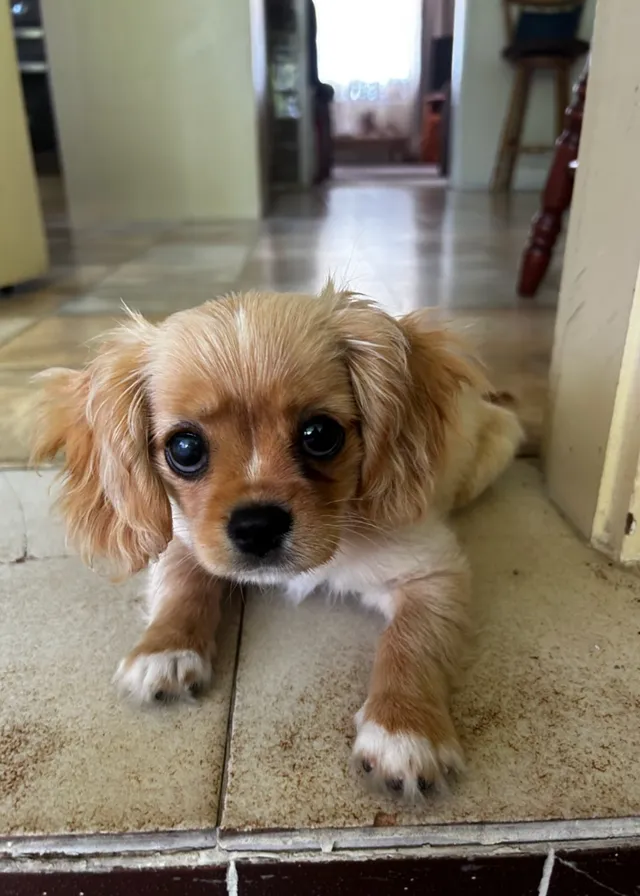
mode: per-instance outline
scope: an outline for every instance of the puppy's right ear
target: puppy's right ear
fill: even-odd
[[[107,337],[95,359],[83,370],[53,369],[41,374],[42,392],[33,437],[32,462],[37,463],[54,459],[59,452],[64,452],[59,505],[65,519],[70,541],[78,547],[85,561],[90,562],[96,556],[106,557],[127,575],[140,570],[163,551],[172,536],[171,512],[167,494],[149,456],[150,416],[144,365],[147,347],[154,331],[154,327],[137,316]]]

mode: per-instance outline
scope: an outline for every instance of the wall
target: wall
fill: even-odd
[[[70,214],[75,224],[154,220],[230,218],[256,218],[261,212],[261,189],[259,165],[258,118],[254,88],[250,0],[134,0],[43,0],[43,15]]]
[[[252,55],[252,70],[257,119],[257,132],[261,202],[263,210],[267,200],[270,156],[269,105],[269,94],[265,0],[250,0]]]
[[[580,157],[570,215],[557,316],[551,369],[546,468],[549,493],[570,521],[597,546],[618,559],[640,561],[640,548],[636,531],[635,543],[625,545],[625,531],[638,471],[640,448],[640,279],[640,178],[634,175],[640,155],[640,60],[636,40],[640,29],[640,4],[635,0],[601,1],[598,8],[580,148]]]
[[[512,80],[511,68],[500,56],[505,41],[502,0],[456,0],[453,88],[453,141],[452,186],[462,189],[486,189],[490,184],[497,146],[507,106]],[[549,73],[535,75],[524,133],[524,142],[531,144],[552,144],[554,137],[554,103],[553,80]],[[522,189],[538,189],[542,187],[549,167],[550,153],[536,156],[523,156],[517,167],[515,187]],[[587,0],[581,23],[580,36],[588,40],[592,33],[596,0]]]
[[[0,287],[11,286],[46,273],[48,262],[42,219],[19,77],[9,7],[4,3],[0,11],[0,109],[1,121],[0,144]]]

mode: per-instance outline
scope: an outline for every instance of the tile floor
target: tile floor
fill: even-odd
[[[640,775],[634,761],[636,734],[627,722],[640,705],[640,579],[611,567],[583,545],[546,502],[537,468],[522,460],[486,498],[458,518],[458,528],[474,572],[477,639],[471,664],[456,699],[454,713],[468,760],[468,773],[452,796],[432,802],[424,811],[398,811],[391,803],[384,806],[353,784],[348,768],[353,716],[366,697],[369,667],[381,621],[356,606],[328,606],[324,600],[308,600],[293,612],[283,601],[258,595],[247,599],[236,685],[228,775],[221,825],[231,831],[432,824],[529,821],[635,814],[640,806]],[[278,706],[277,713],[264,713],[265,705]]]
[[[585,547],[547,502],[535,462],[521,460],[481,502],[458,518],[457,525],[474,570],[477,636],[465,679],[455,700],[455,713],[469,768],[450,796],[435,799],[419,810],[400,810],[391,802],[368,795],[348,769],[354,712],[362,702],[381,620],[357,606],[310,599],[296,609],[276,593],[249,595],[243,610],[238,599],[226,605],[214,691],[198,705],[141,712],[120,703],[109,681],[120,657],[129,649],[141,625],[140,581],[114,585],[67,553],[60,527],[48,511],[53,473],[9,470],[0,474],[0,670],[0,833],[13,836],[166,831],[201,832],[219,828],[220,842],[228,849],[275,849],[320,847],[327,838],[350,847],[427,842],[476,842],[492,825],[505,838],[567,837],[567,820],[611,819],[605,831],[635,832],[640,796],[635,718],[640,704],[640,580]],[[587,822],[581,835],[595,838],[602,829]]]
[[[519,258],[537,197],[518,193],[509,205],[482,194],[448,194],[442,183],[409,176],[387,180],[338,178],[332,189],[309,196],[282,196],[265,222],[223,222],[117,227],[72,232],[56,209],[54,190],[47,203],[52,271],[49,280],[0,299],[0,464],[22,466],[28,458],[28,420],[34,373],[50,365],[79,366],[88,355],[91,341],[122,314],[122,301],[153,319],[235,289],[317,290],[329,274],[380,301],[388,309],[398,313],[426,307],[436,308],[454,325],[467,329],[483,354],[498,388],[511,390],[518,398],[533,447],[540,439],[559,270],[556,264],[535,302],[518,302],[513,291]]]
[[[67,554],[59,526],[48,512],[52,472],[27,472],[25,425],[35,371],[52,364],[80,365],[91,341],[118,316],[121,299],[156,319],[218,293],[240,288],[316,289],[330,270],[397,312],[431,305],[476,336],[498,385],[517,394],[534,443],[540,433],[558,279],[555,269],[535,303],[517,303],[512,285],[535,198],[517,194],[510,206],[498,206],[481,194],[457,196],[407,177],[389,182],[338,180],[334,187],[311,197],[285,196],[262,225],[229,222],[129,228],[72,234],[58,217],[51,215],[52,280],[0,300],[0,564],[0,837],[164,831],[205,832],[227,848],[264,849],[427,843],[471,843],[637,834],[640,791],[634,718],[639,708],[640,580],[587,549],[549,505],[534,462],[521,460],[491,494],[457,521],[474,569],[479,634],[465,681],[456,699],[456,715],[469,760],[468,773],[450,796],[411,813],[368,796],[347,771],[353,712],[362,701],[380,620],[347,603],[337,607],[312,599],[295,610],[274,594],[227,606],[215,690],[200,706],[136,714],[119,703],[109,682],[116,663],[135,638],[140,610],[137,582],[114,586]]]

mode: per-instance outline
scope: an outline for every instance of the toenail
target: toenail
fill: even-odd
[[[424,793],[429,789],[430,783],[423,777],[419,777],[417,782],[419,790]]]
[[[392,791],[398,793],[403,791],[403,779],[399,778],[391,779],[387,780],[387,787]]]
[[[154,696],[156,701],[163,701],[165,698],[165,692],[161,690],[157,690],[159,691],[156,691]]]
[[[200,695],[201,691],[201,686],[198,682],[189,685],[188,689],[191,696],[196,697]]]
[[[366,759],[362,759],[362,766],[363,770],[367,773],[371,772],[373,767],[371,763]]]

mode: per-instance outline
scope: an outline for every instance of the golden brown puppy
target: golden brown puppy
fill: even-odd
[[[510,463],[522,434],[513,412],[483,399],[486,386],[478,366],[443,329],[427,327],[416,314],[396,320],[366,300],[329,286],[318,296],[263,293],[236,295],[173,315],[156,327],[136,315],[108,337],[94,360],[82,371],[48,370],[34,448],[35,462],[65,454],[60,502],[70,536],[87,560],[104,555],[129,574],[150,565],[148,593],[149,623],[139,643],[117,669],[121,690],[139,701],[191,696],[210,682],[220,595],[225,582],[281,586],[296,603],[321,585],[334,593],[351,593],[382,612],[387,622],[374,662],[369,694],[358,716],[354,756],[371,781],[412,799],[463,763],[448,701],[467,622],[469,583],[465,559],[444,520],[448,511],[480,494]]]

